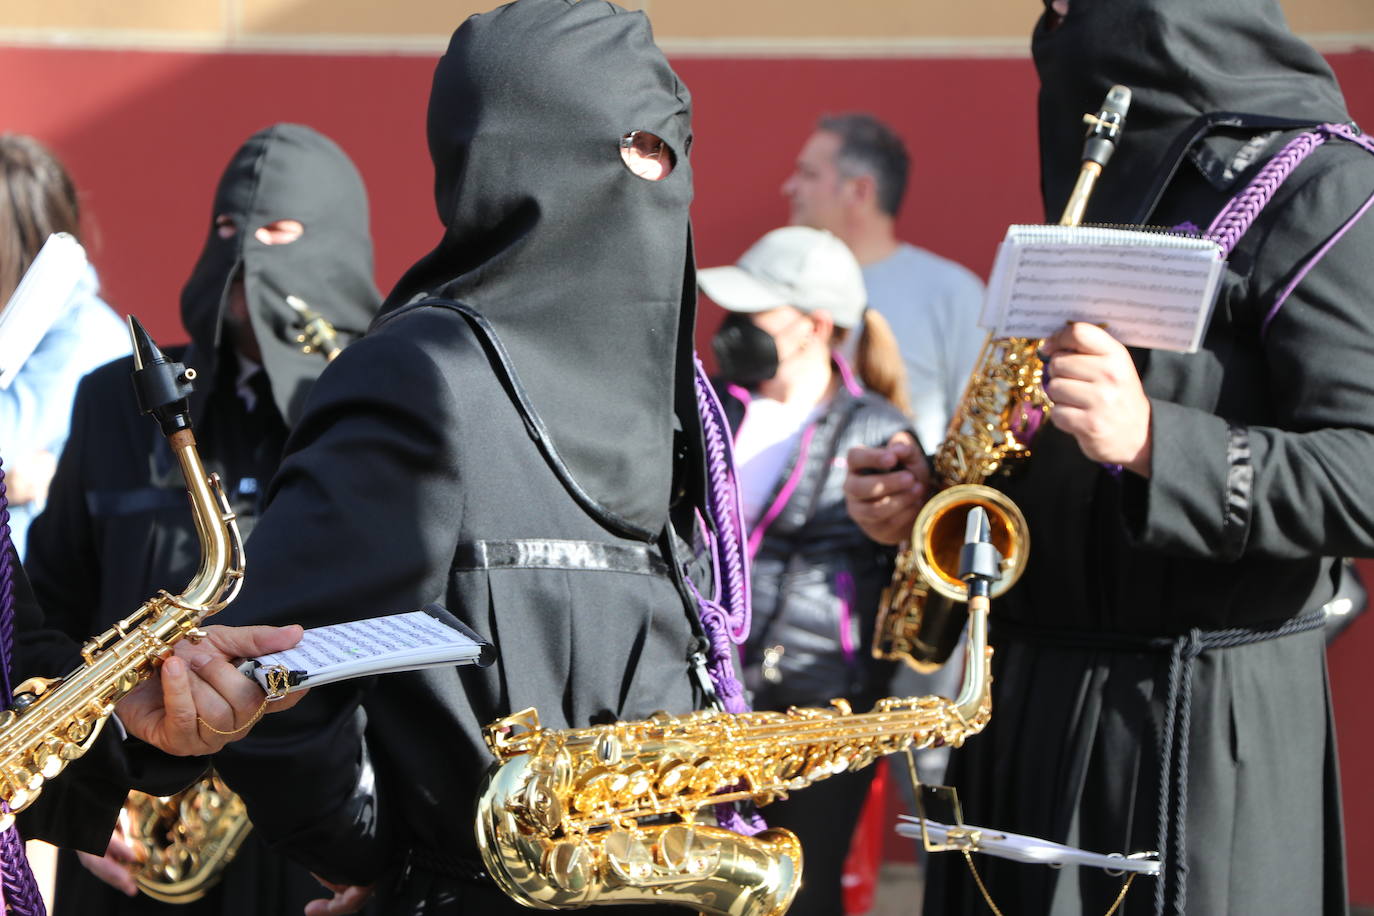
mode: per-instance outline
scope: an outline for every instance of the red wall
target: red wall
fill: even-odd
[[[378,282],[383,291],[438,238],[422,124],[433,60],[413,57],[213,54],[7,49],[0,51],[0,129],[34,134],[56,149],[80,184],[91,225],[88,243],[114,305],[137,314],[166,343],[184,339],[176,315],[178,293],[207,231],[212,187],[230,154],[249,133],[276,120],[308,122],[337,140],[358,164],[371,190]],[[753,239],[787,219],[778,189],[815,118],[824,112],[867,108],[897,127],[910,143],[915,169],[900,234],[985,272],[1007,223],[1040,219],[1034,122],[1035,76],[1028,59],[866,60],[683,59],[674,62],[695,95],[696,240],[701,265],[731,262]],[[1365,727],[1364,705],[1374,689],[1374,624],[1363,619],[1330,652],[1345,783],[1353,900],[1374,904],[1374,836],[1363,826],[1374,822],[1374,799],[1360,776],[1374,770],[1374,740]],[[1356,117],[1374,126],[1374,52],[1332,56]],[[708,314],[702,332],[716,323]]]
[[[17,88],[0,97],[0,128],[36,134],[60,153],[81,188],[92,227],[90,247],[112,301],[122,310],[137,311],[152,331],[172,341],[182,337],[174,318],[178,291],[204,239],[214,183],[230,154],[249,133],[274,121],[293,120],[313,125],[335,139],[357,161],[371,192],[379,285],[384,290],[438,238],[424,134],[425,107],[433,60],[413,57],[347,57],[8,49],[0,53],[0,85]],[[916,170],[904,219],[904,235],[985,271],[1007,221],[1037,219],[1033,109],[1034,75],[1028,61],[789,61],[685,59],[675,63],[695,95],[696,240],[702,265],[731,261],[759,235],[787,220],[779,188],[816,117],[823,112],[868,107],[910,137]],[[996,125],[955,132],[945,125],[965,123],[974,112],[994,118]]]

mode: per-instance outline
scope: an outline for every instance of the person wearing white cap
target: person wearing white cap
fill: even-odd
[[[848,246],[827,231],[790,226],[768,233],[733,265],[698,271],[699,286],[728,313],[713,341],[719,368],[717,387],[732,428],[752,572],[753,627],[743,652],[745,680],[757,709],[823,705],[840,696],[862,709],[887,693],[892,667],[872,659],[869,646],[879,596],[890,575],[892,551],[869,540],[846,514],[844,501],[845,457],[850,446],[884,446],[893,436],[911,431],[903,410],[905,387],[901,357],[882,317],[867,309],[863,274]],[[800,837],[806,859],[806,880],[788,913],[794,916],[843,913],[841,877],[850,839],[874,770],[870,768],[829,779],[763,810],[768,823],[790,829]],[[859,334],[854,373],[838,348],[854,332]]]

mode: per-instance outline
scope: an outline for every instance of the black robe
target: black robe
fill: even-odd
[[[380,303],[372,278],[365,189],[354,165],[331,140],[303,125],[278,124],[253,134],[230,159],[210,209],[207,241],[182,294],[182,319],[193,340],[186,350],[169,348],[169,355],[200,372],[190,401],[200,454],[208,470],[219,474],[244,539],[250,538],[287,435],[286,417],[297,412],[326,363],[320,353],[303,353],[286,295],[298,295],[341,332],[341,345],[364,327]],[[47,508],[31,528],[27,567],[50,624],[79,641],[105,628],[163,588],[175,594],[196,572],[200,550],[180,468],[155,422],[139,413],[130,379],[131,358],[98,369],[81,382],[74,404],[71,434],[52,483]],[[201,900],[189,905],[165,904],[142,895],[128,899],[93,876],[65,849],[59,860],[56,914],[119,913],[238,914],[299,914],[307,901],[328,895],[303,870],[270,851],[257,833],[250,833],[222,881]],[[246,383],[257,396],[252,410],[239,392],[239,364],[226,334],[230,284],[240,273],[244,279],[244,296],[266,372]],[[142,777],[168,795],[197,778],[209,762],[170,758],[142,748],[136,757],[149,772]],[[255,228],[286,217],[303,222],[306,232],[291,244],[266,246],[254,237]],[[217,217],[230,217],[237,232],[225,237],[214,224]]]
[[[249,546],[246,588],[225,616],[240,622],[323,624],[403,611],[437,600],[496,646],[499,658],[491,669],[434,669],[326,686],[225,752],[219,765],[248,801],[255,822],[285,850],[333,881],[378,884],[380,910],[389,914],[525,913],[478,874],[474,804],[480,778],[493,761],[480,732],[487,723],[533,705],[545,727],[564,728],[697,709],[706,699],[689,659],[700,646],[696,606],[683,583],[706,477],[691,350],[696,299],[687,213],[691,196],[689,96],[653,42],[646,19],[608,3],[520,0],[466,21],[436,68],[428,125],[443,238],[401,281],[374,327],[322,375],[290,440],[267,510]],[[665,141],[676,166],[663,181],[645,181],[623,164],[617,143],[631,130],[650,131]],[[692,580],[709,594],[709,580],[698,572]]]
[[[465,912],[524,912],[492,887],[454,881],[444,874],[477,862],[473,816],[477,785],[492,760],[480,733],[484,724],[528,706],[537,706],[544,727],[561,728],[694,709],[702,700],[688,672],[697,637],[672,558],[657,544],[616,535],[586,513],[553,476],[466,320],[445,308],[426,307],[388,323],[343,354],[318,386],[274,485],[274,496],[249,547],[245,592],[224,616],[237,622],[298,621],[308,626],[413,609],[436,599],[499,648],[492,669],[433,669],[321,687],[295,709],[264,720],[251,736],[220,754],[218,766],[247,799],[255,824],[322,876],[353,883],[382,880],[383,894],[405,872],[399,900],[383,898],[381,912],[460,912],[444,906],[478,906]],[[522,540],[590,542],[645,558],[644,570],[625,572],[570,564],[555,554],[504,567],[478,568],[475,545]]]
[[[993,608],[993,723],[955,758],[948,780],[958,788],[967,822],[1035,835],[1105,853],[1157,850],[1161,801],[1183,817],[1165,835],[1166,912],[1273,914],[1343,913],[1346,905],[1340,799],[1322,633],[1319,629],[1204,652],[1177,672],[1176,744],[1185,743],[1162,786],[1160,776],[1173,645],[1192,631],[1263,630],[1318,610],[1334,593],[1334,556],[1374,554],[1374,383],[1374,282],[1367,269],[1374,252],[1374,219],[1356,224],[1301,283],[1265,331],[1263,323],[1279,290],[1374,191],[1374,156],[1348,143],[1331,140],[1296,169],[1233,252],[1203,347],[1197,354],[1133,351],[1152,409],[1152,473],[1148,480],[1088,461],[1072,438],[1046,425],[1023,475],[999,483],[1026,512],[1034,547],[1024,579]],[[1242,153],[1251,137],[1271,132],[1240,117],[1178,155],[1150,224],[1172,226],[1188,221],[1203,227],[1294,134],[1275,135]],[[977,864],[997,904],[1057,916],[1106,912],[1123,880],[1086,867],[1061,871],[981,857]],[[978,913],[986,907],[960,856],[932,858],[926,913]],[[1099,218],[1129,220],[1151,183],[1148,171],[1119,174]],[[1144,878],[1130,893],[1121,913],[1155,913],[1156,879]],[[1168,177],[1174,163],[1135,157]]]

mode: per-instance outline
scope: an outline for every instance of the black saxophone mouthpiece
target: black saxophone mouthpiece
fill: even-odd
[[[131,315],[128,319],[135,365],[132,380],[140,409],[143,413],[152,414],[159,424],[164,435],[168,435],[191,428],[188,398],[193,389],[195,370],[186,368],[182,363],[169,361],[139,321]]]
[[[1124,127],[1132,96],[1131,89],[1121,85],[1115,85],[1109,90],[1100,110],[1096,115],[1084,114],[1084,122],[1087,127],[1083,159],[1095,162],[1104,167],[1110,159]]]
[[[976,506],[969,511],[967,518],[965,540],[960,559],[960,578],[967,583],[970,596],[988,594],[991,583],[1001,578],[1002,556],[992,543],[990,522],[986,510],[980,506]]]

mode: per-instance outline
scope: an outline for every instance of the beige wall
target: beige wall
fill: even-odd
[[[456,23],[469,13],[489,8],[493,0],[144,0],[10,0],[0,5],[0,41],[135,46],[227,47],[312,50],[428,51],[440,47]],[[854,0],[843,4],[832,0],[630,0],[625,5],[648,10],[660,40],[669,51],[716,53],[1024,53],[1027,35],[1040,7],[1036,0]],[[1284,0],[1293,28],[1329,50],[1374,46],[1374,0]]]

